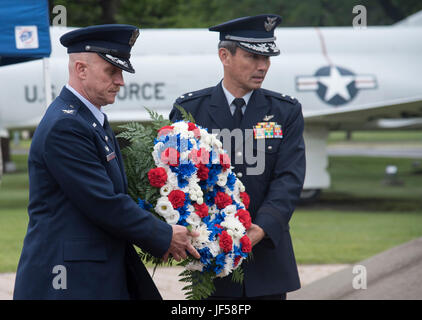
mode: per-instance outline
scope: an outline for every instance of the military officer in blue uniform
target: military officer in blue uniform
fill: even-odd
[[[14,299],[161,299],[160,294],[134,249],[133,244],[158,257],[167,257],[171,255],[178,260],[185,257],[187,251],[196,257],[200,257],[190,244],[190,234],[185,227],[169,225],[138,206],[127,194],[127,182],[119,147],[105,114],[101,112],[101,106],[113,103],[120,87],[124,85],[122,71],[135,72],[130,62],[130,52],[139,32],[136,27],[128,25],[102,25],[78,29],[63,35],[60,40],[69,53],[69,82],[49,107],[34,134],[28,160],[30,192],[29,197],[29,223],[17,271],[14,293]]]
[[[209,130],[241,129],[243,140],[239,149],[235,144],[231,144],[231,163],[237,176],[243,183],[250,198],[250,212],[253,224],[248,231],[253,247],[253,258],[242,265],[244,272],[243,286],[232,282],[229,276],[215,280],[216,290],[212,298],[221,299],[285,299],[286,293],[301,288],[289,230],[289,223],[302,189],[305,175],[305,149],[303,137],[304,124],[301,105],[298,100],[290,96],[260,88],[270,65],[270,56],[278,56],[280,52],[275,43],[274,30],[281,21],[281,17],[273,14],[239,18],[213,27],[208,30],[221,33],[218,48],[218,54],[224,69],[224,79],[215,86],[194,92],[185,93],[176,100],[174,105],[179,105],[194,116],[196,123]],[[258,158],[265,159],[263,171],[258,174],[250,173],[255,164],[248,163],[245,155],[249,147]],[[180,111],[174,106],[169,119],[175,121],[183,118]],[[251,139],[247,138],[248,129],[251,134]]]

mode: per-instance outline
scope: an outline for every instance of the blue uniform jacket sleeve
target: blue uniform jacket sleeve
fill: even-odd
[[[114,192],[113,184],[101,162],[95,142],[94,133],[77,120],[70,118],[65,118],[58,121],[49,132],[45,142],[44,151],[44,157],[49,171],[56,180],[65,194],[76,208],[84,214],[89,220],[114,236],[124,239],[134,244],[160,258],[168,250],[172,236],[172,230],[171,226],[155,217],[149,212],[142,209],[126,194]]]
[[[292,215],[301,193],[305,176],[305,169],[306,165],[305,156],[305,148],[303,136],[304,122],[300,103],[297,103],[296,107],[287,121],[284,131],[284,140],[278,151],[277,160],[268,192],[256,215],[255,223],[265,230],[272,246],[277,246],[282,236],[283,232],[289,228],[289,221]]]

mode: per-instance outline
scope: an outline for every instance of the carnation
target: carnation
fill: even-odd
[[[252,222],[251,221],[250,213],[246,210],[242,209],[239,209],[236,214],[236,215],[239,219],[239,221],[243,224],[247,231],[250,227]]]
[[[160,136],[164,135],[168,135],[174,128],[173,126],[165,126],[160,129],[159,128],[158,135]]]
[[[170,148],[166,148],[161,154],[161,158],[160,158],[163,164],[166,164],[172,166],[177,166],[179,165],[179,161],[180,155],[178,151],[176,149],[169,147]]]
[[[167,174],[164,168],[160,167],[151,169],[150,170],[148,173],[148,178],[150,182],[151,186],[161,188],[166,183],[167,179]]]
[[[222,153],[224,154],[220,154],[220,163],[223,168],[224,171],[228,169],[230,169],[231,165],[230,158],[227,153]]]
[[[242,247],[242,252],[249,253],[252,249],[251,242],[248,236],[246,235],[240,239],[240,243]]]
[[[226,231],[222,231],[222,232],[219,237],[219,245],[223,252],[227,253],[231,251],[232,249],[233,242],[232,238]]]
[[[250,208],[249,207],[250,202],[250,198],[248,194],[245,192],[240,192],[240,197],[242,201],[245,206],[246,209]]]
[[[209,169],[203,164],[199,164],[198,167],[197,175],[199,179],[204,181],[208,179],[209,171]]]
[[[215,204],[216,204],[218,209],[223,209],[227,206],[232,204],[232,200],[230,196],[225,193],[221,192],[217,192],[217,194],[215,198]]]
[[[209,210],[207,205],[205,204],[194,204],[195,212],[200,218],[204,218],[204,217],[208,216],[208,210]]]
[[[183,206],[186,198],[186,196],[184,192],[180,190],[175,190],[171,191],[168,197],[168,198],[172,205],[175,209],[179,208]]]

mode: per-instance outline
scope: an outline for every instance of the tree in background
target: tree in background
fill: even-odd
[[[299,26],[351,26],[353,18],[352,8],[357,5],[364,5],[367,9],[368,25],[390,25],[422,9],[422,0],[343,0],[339,1],[325,0],[302,0],[298,1],[280,0],[195,0],[188,1],[176,0],[50,0],[50,13],[55,5],[64,5],[67,9],[67,20],[69,26],[86,26],[95,24],[116,23],[132,24],[145,28],[205,28],[232,19],[243,16],[269,13],[280,14],[283,18],[282,26],[286,27]]]

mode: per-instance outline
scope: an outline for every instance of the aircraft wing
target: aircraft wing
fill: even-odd
[[[382,129],[410,129],[422,128],[422,96],[415,96],[417,97],[399,99],[375,104],[344,107],[312,111],[304,111],[304,117],[307,125],[322,125],[327,126],[331,130],[347,130]]]

